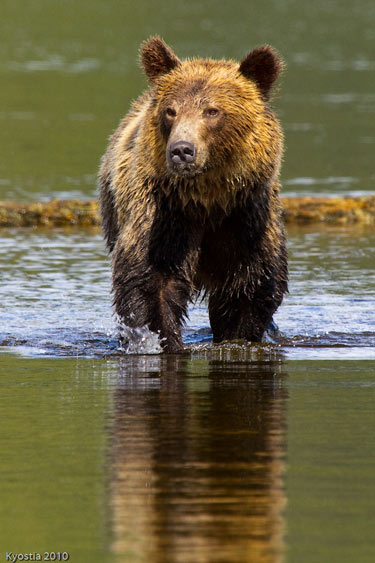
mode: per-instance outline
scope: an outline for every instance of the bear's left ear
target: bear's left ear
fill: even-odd
[[[240,72],[247,78],[255,82],[264,98],[269,99],[271,88],[274,82],[284,68],[283,62],[276,51],[271,46],[265,45],[255,49],[242,60],[239,67]]]
[[[156,36],[150,38],[143,43],[141,47],[140,57],[142,65],[146,74],[151,81],[154,81],[158,76],[169,72],[181,63],[180,59],[173,52],[164,42],[161,38]]]

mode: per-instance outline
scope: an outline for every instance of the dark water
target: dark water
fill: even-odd
[[[5,230],[0,232],[0,561],[9,553],[67,553],[73,562],[248,563],[372,563],[375,558],[374,532],[375,466],[374,421],[375,349],[374,228],[343,229],[314,227],[289,229],[290,292],[275,318],[281,333],[254,347],[235,342],[213,346],[204,302],[192,305],[184,333],[186,355],[162,357],[157,340],[144,329],[129,334],[132,354],[126,355],[119,345],[117,325],[111,311],[109,264],[99,230]],[[289,67],[274,103],[286,133],[286,155],[282,174],[284,194],[374,194],[374,87],[375,3],[368,1],[305,2],[266,0],[262,3],[201,1],[118,2],[39,0],[33,2],[2,0],[0,24],[0,199],[29,200],[96,196],[95,175],[107,137],[146,84],[137,65],[137,49],[144,38],[158,32],[183,57],[192,55],[240,58],[257,44],[270,43],[282,53]]]
[[[0,437],[2,487],[0,509],[1,526],[0,537],[2,552],[69,552],[71,561],[88,562],[122,561],[167,562],[233,562],[330,561],[372,563],[375,547],[373,530],[375,447],[373,431],[375,390],[374,361],[291,361],[238,358],[235,354],[224,359],[203,351],[192,357],[132,356],[108,360],[71,359],[49,360],[16,358],[10,354],[3,355],[0,367],[2,400],[0,414],[2,431]]]
[[[275,105],[285,129],[287,150],[282,174],[284,193],[354,194],[375,193],[373,158],[374,151],[375,99],[374,87],[375,3],[370,0],[354,0],[302,2],[291,0],[266,0],[262,2],[227,2],[188,0],[174,2],[170,0],[129,2],[85,0],[42,0],[24,1],[2,0],[0,24],[0,147],[0,199],[47,199],[51,197],[94,197],[96,171],[108,137],[135,97],[145,88],[145,81],[137,63],[139,45],[148,35],[159,34],[174,47],[181,57],[193,56],[232,57],[239,60],[256,45],[270,43],[278,49],[287,62],[287,69]]]

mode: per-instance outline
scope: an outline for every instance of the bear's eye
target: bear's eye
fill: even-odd
[[[167,107],[166,112],[167,117],[172,118],[176,117],[176,111],[172,108],[168,108]]]
[[[209,117],[217,117],[219,114],[219,110],[216,108],[208,108],[205,113]]]

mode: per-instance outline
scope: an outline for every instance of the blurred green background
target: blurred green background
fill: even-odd
[[[2,0],[0,27],[0,199],[48,199],[52,197],[96,197],[96,173],[109,136],[133,99],[145,88],[146,82],[138,65],[139,44],[150,35],[159,34],[174,48],[180,57],[201,56],[241,58],[256,45],[268,43],[277,48],[287,63],[287,69],[274,105],[282,121],[286,135],[286,152],[282,176],[285,194],[349,194],[374,193],[374,157],[375,94],[374,89],[375,2],[368,0],[319,0],[314,2],[281,0],[218,2],[214,0],[151,1],[85,0]]]

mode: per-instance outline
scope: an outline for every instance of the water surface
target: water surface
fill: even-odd
[[[23,552],[68,551],[71,561],[172,562],[256,562],[307,561],[372,562],[375,546],[373,530],[375,447],[373,432],[375,389],[375,361],[285,361],[253,356],[251,361],[234,353],[223,358],[206,351],[193,357],[133,356],[104,360],[16,358],[10,354],[2,355],[0,366],[1,403],[0,470],[2,475],[0,540],[3,551]]]
[[[118,325],[112,316],[110,266],[99,230],[65,229],[46,230],[14,229],[0,232],[0,292],[3,297],[0,307],[3,323],[0,329],[0,346],[31,356],[82,356],[99,358],[122,354],[118,339]],[[313,226],[309,228],[289,228],[290,292],[274,318],[281,331],[259,347],[267,354],[281,354],[288,359],[336,359],[345,357],[349,359],[375,359],[375,306],[374,261],[375,235],[373,229],[345,229]],[[187,349],[193,352],[213,348],[206,305],[199,300],[190,307],[190,316],[183,333]],[[144,330],[129,334],[133,352],[150,353],[161,352],[157,341]],[[237,342],[220,346],[221,353],[233,348],[251,353],[252,348]]]
[[[276,47],[285,59],[287,70],[274,103],[286,133],[286,152],[282,175],[284,194],[374,194],[375,178],[373,164],[374,144],[375,96],[373,87],[375,30],[374,26],[375,4],[369,0],[358,3],[351,0],[303,2],[287,0],[267,0],[257,3],[240,0],[230,3],[194,0],[175,2],[169,0],[128,2],[88,0],[79,1],[39,0],[20,2],[2,0],[0,30],[2,39],[0,47],[0,199],[48,199],[52,197],[95,197],[96,170],[110,134],[129,107],[131,100],[139,96],[147,84],[138,66],[138,49],[142,41],[153,34],[159,34],[172,45],[181,57],[197,56],[240,59],[255,46],[268,43]]]
[[[118,328],[111,310],[109,265],[100,231],[71,229],[41,230],[24,229],[2,230],[0,240],[0,281],[2,326],[0,332],[0,383],[3,400],[0,409],[2,486],[0,508],[2,550],[20,552],[66,551],[73,561],[239,562],[324,561],[373,561],[374,438],[370,430],[374,424],[375,351],[373,262],[374,232],[367,229],[314,228],[289,229],[290,292],[275,317],[281,332],[257,346],[234,341],[213,346],[204,302],[193,304],[184,333],[186,355],[162,356],[156,339],[143,331],[130,335],[133,354],[125,354],[118,341]]]

